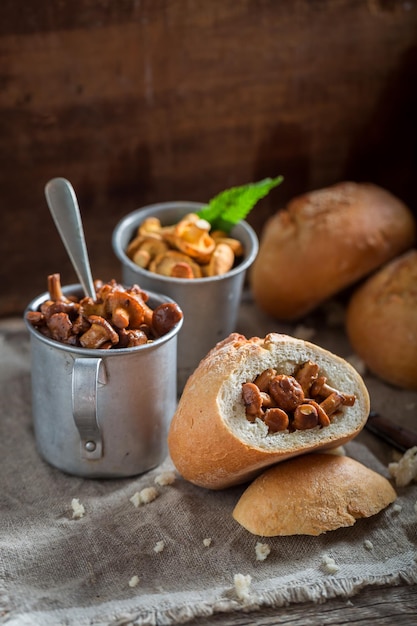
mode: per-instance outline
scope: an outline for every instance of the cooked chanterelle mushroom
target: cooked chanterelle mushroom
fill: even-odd
[[[243,255],[243,247],[240,241],[231,237],[221,231],[210,232],[211,224],[194,213],[188,213],[176,225],[168,226],[162,226],[160,220],[154,217],[147,218],[139,227],[135,236],[129,244],[126,250],[128,257],[139,266],[152,272],[171,277],[189,279],[221,275],[229,271],[234,266],[236,259]]]
[[[215,246],[208,265],[205,266],[203,271],[206,276],[213,276],[225,274],[227,272],[233,267],[234,263],[235,255],[231,247],[227,243],[219,242]]]
[[[149,233],[151,234],[143,235],[139,234],[129,245],[127,252],[134,262],[141,267],[145,268],[149,265],[150,261],[160,254],[166,252],[169,248],[168,244],[157,234]]]
[[[105,344],[108,348],[118,343],[119,337],[116,331],[112,327],[109,322],[102,317],[95,315],[91,315],[88,319],[91,325],[87,331],[80,336],[80,345],[85,348],[102,348]]]
[[[50,298],[43,303],[38,311],[28,311],[27,320],[43,334],[59,342],[91,349],[105,349],[133,347],[147,343],[169,332],[182,318],[182,312],[176,303],[163,303],[153,310],[148,304],[149,295],[134,284],[131,289],[126,289],[114,280],[106,284],[95,280],[96,300],[86,297],[79,300],[74,297],[65,297],[62,292],[59,273],[48,277],[48,285]]]
[[[118,288],[108,294],[105,304],[105,310],[115,327],[120,329],[124,328],[139,329],[142,324],[151,325],[153,312],[140,295],[133,292],[128,292],[124,289]]]
[[[200,266],[192,259],[185,254],[176,250],[171,249],[157,256],[150,262],[149,267],[150,271],[159,274],[167,276],[183,278],[198,278],[202,276],[202,272]]]
[[[242,397],[245,407],[246,418],[252,423],[259,419],[265,423],[269,432],[276,433],[281,431],[308,430],[312,428],[329,426],[334,416],[343,405],[353,406],[356,400],[355,396],[344,393],[328,385],[327,380],[320,372],[318,364],[307,361],[297,368],[292,375],[277,374],[276,370],[270,368],[263,371],[252,381],[245,382],[242,386]]]
[[[205,220],[199,219],[197,215],[192,214],[181,220],[177,225],[175,229],[175,243],[177,248],[199,263],[204,264],[208,263],[215,248],[215,242],[209,233],[210,229],[210,224]]]

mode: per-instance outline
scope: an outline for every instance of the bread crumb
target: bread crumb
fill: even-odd
[[[264,561],[268,556],[270,554],[271,550],[268,544],[259,542],[258,541],[255,547],[256,556],[256,560],[260,561]]]
[[[153,487],[148,487],[150,488],[145,488],[139,493],[140,497],[142,503],[146,504],[150,502],[151,502],[157,498],[159,494],[157,490]]]
[[[398,504],[400,503],[396,503],[392,505],[392,508],[393,512],[398,513],[402,511],[402,505]]]
[[[244,575],[239,573],[234,575],[234,585],[236,593],[239,599],[243,601],[247,601],[250,597],[250,587],[252,579],[251,575]]]
[[[137,492],[129,499],[135,507],[138,507],[141,503],[141,498],[139,492]]]
[[[417,478],[417,446],[414,446],[406,451],[398,462],[393,462],[388,465],[388,469],[391,475],[395,480],[396,485],[399,487],[405,487]]]
[[[155,484],[162,486],[172,485],[175,482],[176,476],[174,471],[165,471],[155,477]]]
[[[333,558],[328,555],[323,555],[322,560],[322,567],[326,572],[331,573],[335,573],[339,570],[339,566],[338,566]]]
[[[370,540],[366,539],[364,541],[364,547],[368,550],[373,550],[374,547],[372,542]]]
[[[316,330],[313,328],[305,326],[301,324],[300,324],[295,327],[295,328],[293,332],[294,337],[301,339],[305,341],[308,341],[312,339],[316,333]]]
[[[157,542],[153,549],[155,553],[159,553],[163,551],[165,547],[165,542],[162,540]]]
[[[72,518],[75,519],[79,519],[83,517],[85,513],[85,509],[83,505],[79,503],[79,499],[75,498],[73,498],[71,502],[72,509],[73,511]]]
[[[137,586],[139,582],[139,577],[136,575],[134,575],[129,581],[129,587],[131,587],[132,588]]]
[[[212,542],[212,538],[204,538],[203,540],[203,544],[205,547],[209,547],[210,546]]]
[[[154,487],[143,488],[140,492],[137,492],[129,499],[136,508],[143,504],[150,503],[158,497],[159,493]]]

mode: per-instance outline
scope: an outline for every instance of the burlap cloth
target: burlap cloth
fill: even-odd
[[[1,417],[0,449],[1,469],[0,501],[1,505],[0,571],[1,581],[0,619],[9,626],[166,624],[183,623],[194,617],[229,611],[239,611],[311,600],[318,602],[337,596],[349,596],[368,585],[416,584],[417,580],[416,544],[417,536],[417,484],[396,490],[401,510],[392,506],[372,518],[360,520],[353,526],[316,537],[298,536],[265,540],[272,551],[264,562],[256,559],[255,546],[260,539],[248,533],[233,520],[231,512],[244,487],[218,492],[210,492],[188,484],[178,476],[172,485],[156,486],[154,480],[164,469],[173,469],[169,459],[161,467],[136,478],[112,480],[87,480],[66,475],[44,462],[36,451],[31,422],[29,343],[27,333],[20,321],[7,320],[0,323],[0,395]],[[306,320],[304,328],[285,326],[263,316],[247,300],[242,306],[238,330],[250,336],[272,331],[301,333],[316,329],[313,341],[344,356],[352,353],[341,329],[316,318]],[[366,375],[374,409],[411,427],[416,424],[417,394],[393,389]],[[387,465],[394,450],[365,431],[346,447],[346,453],[388,477]],[[160,495],[152,502],[135,508],[130,499],[138,490],[155,485]],[[234,587],[234,574],[251,575],[250,596],[240,600]],[[71,502],[76,497],[85,508],[85,516],[73,520]],[[329,574],[323,567],[323,555],[333,558],[339,570]],[[154,549],[161,540],[165,548],[158,553]]]

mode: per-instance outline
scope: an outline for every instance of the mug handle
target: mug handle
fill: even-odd
[[[97,398],[99,386],[106,384],[107,380],[105,369],[101,358],[78,358],[74,360],[72,375],[72,406],[74,422],[79,432],[81,441],[80,456],[85,459],[100,459],[103,455],[103,440],[97,416]]]

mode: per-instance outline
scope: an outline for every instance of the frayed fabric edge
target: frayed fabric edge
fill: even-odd
[[[402,584],[412,585],[417,584],[417,569],[407,571],[403,571],[383,577],[358,578],[354,580],[331,578],[327,581],[321,581],[308,586],[290,587],[277,591],[270,591],[264,592],[256,590],[256,585],[245,601],[225,597],[215,602],[184,606],[174,610],[162,611],[156,610],[150,622],[150,615],[140,617],[136,616],[132,621],[124,623],[114,622],[107,626],[172,626],[176,624],[182,624],[200,617],[209,617],[216,614],[234,612],[251,612],[264,608],[280,608],[294,604],[300,604],[308,602],[315,604],[323,604],[331,599],[352,597],[367,587],[375,587],[388,585],[393,587]],[[230,592],[226,592],[227,596],[231,596]]]
[[[384,576],[349,579],[339,579],[331,576],[325,580],[307,585],[289,586],[284,589],[269,591],[261,591],[262,582],[258,585],[254,582],[245,599],[239,599],[233,588],[224,589],[218,597],[208,601],[199,602],[195,600],[175,607],[167,608],[160,607],[137,609],[106,610],[103,606],[97,607],[97,611],[84,616],[80,622],[80,610],[73,609],[67,612],[62,623],[71,626],[172,626],[178,624],[184,624],[196,618],[209,617],[217,614],[237,612],[248,613],[264,608],[280,608],[294,604],[310,603],[323,604],[331,599],[352,597],[367,587],[390,586],[394,587],[401,584],[412,585],[417,584],[417,568],[410,568],[402,571]],[[7,613],[0,617],[0,623],[4,623],[8,626],[49,626],[56,623],[58,611],[37,613],[15,616]]]

